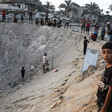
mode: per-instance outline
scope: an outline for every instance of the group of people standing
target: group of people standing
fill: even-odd
[[[84,34],[86,32],[88,34],[89,34],[91,21],[90,20],[88,17],[87,21],[85,17],[82,19],[81,20],[81,24],[82,22],[81,29],[81,34],[84,30]]]
[[[35,20],[35,25],[38,25],[40,22],[40,25],[46,25],[56,27],[56,25],[59,29],[62,25],[62,23],[60,19],[56,20],[57,19],[48,19],[48,21],[46,23],[42,17],[39,21],[39,19],[38,16]]]

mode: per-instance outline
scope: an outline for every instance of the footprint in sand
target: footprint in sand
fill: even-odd
[[[69,80],[67,79],[64,81],[67,82]]]
[[[70,73],[69,78],[71,75]]]
[[[56,106],[60,106],[63,101],[63,96],[60,96],[58,101],[53,104],[50,108],[52,109],[58,107]]]
[[[67,83],[63,83],[62,86],[63,86]]]
[[[77,71],[72,71],[72,74],[76,72]]]

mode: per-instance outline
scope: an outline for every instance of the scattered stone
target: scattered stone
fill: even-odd
[[[61,90],[58,90],[55,92],[59,92]]]
[[[15,82],[9,82],[9,84],[8,85],[12,88],[16,86],[18,84]]]
[[[3,94],[0,94],[0,97],[3,97]]]
[[[67,79],[64,81],[67,82],[69,80]]]
[[[69,78],[71,75],[70,73]]]
[[[63,86],[67,83],[63,83],[62,86]]]
[[[60,106],[63,101],[63,96],[60,96],[59,99],[59,101],[55,102],[50,108],[52,109],[58,107],[56,106]]]

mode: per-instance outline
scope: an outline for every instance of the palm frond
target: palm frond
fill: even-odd
[[[63,3],[59,5],[59,8],[66,8],[66,5]]]
[[[83,12],[82,16],[86,15],[90,15],[90,17],[94,16],[95,17],[99,17],[99,16],[101,12],[101,10],[99,8],[98,3],[97,5],[94,1],[92,4],[92,2],[89,4],[85,4],[85,8]]]

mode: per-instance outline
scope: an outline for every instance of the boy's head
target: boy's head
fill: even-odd
[[[85,39],[86,39],[86,36],[82,37]]]
[[[47,53],[44,53],[44,56],[47,56]]]
[[[112,42],[109,42],[105,43],[102,47],[102,51],[104,49],[108,49],[112,50]]]
[[[107,63],[111,65],[112,65],[112,42],[109,42],[105,43],[102,47],[103,54],[103,58],[106,62]]]

